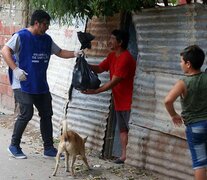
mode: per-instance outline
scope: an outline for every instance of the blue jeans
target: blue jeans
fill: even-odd
[[[204,168],[202,167],[207,167],[207,120],[203,120],[205,121],[198,121],[200,122],[190,124],[186,126],[186,134],[188,143],[192,158],[193,165],[193,169]]]
[[[45,149],[49,148],[49,147],[53,146],[53,136],[52,117],[53,113],[52,108],[52,98],[50,93],[42,94],[30,94],[22,92],[20,89],[14,89],[14,95],[16,100],[19,104],[20,112],[15,123],[12,137],[11,144],[12,145],[18,146],[19,145],[21,141],[22,135],[28,123],[32,118],[33,117],[34,109],[33,105],[37,108],[39,116],[40,116],[40,129],[42,137],[44,144],[43,144]]]

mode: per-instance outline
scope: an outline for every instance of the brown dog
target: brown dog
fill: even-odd
[[[73,175],[74,177],[74,166],[73,168],[76,158],[76,156],[79,155],[83,158],[82,159],[89,170],[90,168],[88,164],[87,159],[85,155],[85,143],[87,139],[87,137],[83,139],[82,137],[81,137],[75,132],[71,130],[67,130],[67,122],[65,119],[62,124],[63,125],[62,130],[62,134],[60,138],[60,142],[58,148],[58,152],[56,156],[56,162],[55,169],[53,173],[53,176],[55,176],[59,165],[61,152],[62,153],[65,152],[65,162],[66,172],[69,172],[69,156],[72,156],[71,167],[70,165],[72,177]]]

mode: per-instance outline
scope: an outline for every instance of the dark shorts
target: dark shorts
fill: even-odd
[[[115,111],[115,113],[116,121],[117,121],[120,132],[128,132],[129,130],[129,124],[130,114],[130,110],[128,111]]]
[[[193,169],[204,168],[202,167],[207,167],[207,120],[203,121],[202,121],[195,123],[190,124],[186,126],[186,134],[188,143],[192,158],[193,165]]]

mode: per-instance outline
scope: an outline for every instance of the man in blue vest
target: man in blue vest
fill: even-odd
[[[12,88],[14,92],[15,99],[19,102],[20,112],[15,123],[10,146],[7,148],[13,157],[20,159],[24,159],[28,157],[22,151],[20,146],[22,135],[28,123],[32,119],[34,108],[33,110],[33,105],[37,108],[40,118],[40,130],[44,144],[44,156],[49,157],[55,157],[57,152],[53,145],[53,136],[52,117],[53,113],[52,108],[52,98],[48,86],[46,74],[51,54],[54,54],[62,58],[70,58],[77,57],[82,51],[70,51],[61,49],[58,45],[56,45],[50,36],[45,32],[49,28],[51,16],[43,10],[35,10],[31,18],[30,26],[21,30],[14,34],[10,40],[5,45],[2,50],[2,54],[5,61],[12,71],[11,76],[12,84]]]

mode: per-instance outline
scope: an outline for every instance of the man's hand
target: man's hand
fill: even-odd
[[[74,53],[75,58],[76,57],[83,56],[84,54],[83,50],[75,50]]]
[[[98,94],[97,90],[92,89],[89,89],[81,91],[81,93],[86,94]]]
[[[16,79],[18,79],[20,81],[26,81],[27,77],[25,76],[29,74],[27,73],[23,70],[18,67],[16,67],[13,71],[13,73]]]

